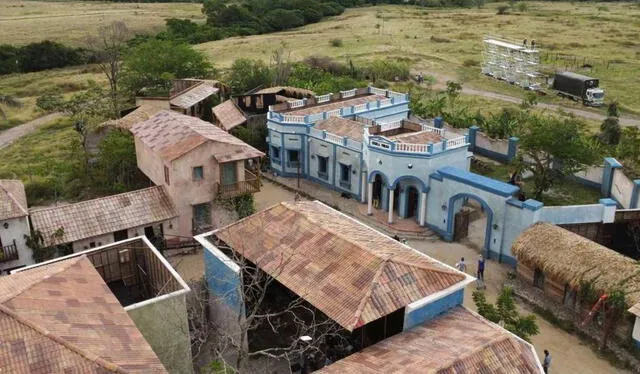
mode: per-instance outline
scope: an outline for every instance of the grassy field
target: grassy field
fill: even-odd
[[[594,70],[583,72],[599,77],[609,100],[618,100],[625,109],[640,113],[640,102],[637,88],[640,84],[640,6],[627,3],[585,3],[527,2],[528,9],[523,12],[510,11],[510,15],[496,15],[496,8],[506,3],[492,3],[481,9],[435,9],[404,6],[379,6],[347,10],[343,15],[287,32],[234,38],[203,44],[197,47],[207,53],[218,67],[228,67],[238,57],[269,59],[271,52],[284,43],[295,61],[310,55],[326,55],[345,61],[352,58],[355,62],[381,58],[403,59],[411,63],[416,71],[433,72],[439,75],[461,80],[470,86],[513,95],[523,95],[523,90],[480,75],[478,66],[472,66],[481,63],[482,38],[485,34],[494,33],[518,39],[535,39],[543,52],[553,60],[556,54],[575,55],[577,60],[593,64]],[[330,46],[331,39],[342,39],[342,47]],[[556,97],[546,97],[544,101],[561,102]],[[564,100],[561,104],[582,107]],[[551,64],[544,69],[552,71],[556,68]]]
[[[134,33],[156,33],[164,29],[165,18],[187,18],[195,21],[204,20],[204,16],[201,12],[202,5],[195,3],[147,3],[143,4],[131,3],[97,2],[36,1],[2,0],[0,8],[0,42],[11,44],[25,44],[49,39],[77,46],[82,46],[87,37],[96,31],[99,26],[108,24],[114,21],[124,21]]]

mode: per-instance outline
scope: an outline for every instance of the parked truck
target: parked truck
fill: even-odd
[[[572,98],[577,101],[582,101],[584,105],[593,106],[600,106],[604,104],[604,91],[599,86],[599,79],[586,76],[571,72],[563,72],[559,73],[556,73],[553,82],[552,88],[556,91],[559,96]]]

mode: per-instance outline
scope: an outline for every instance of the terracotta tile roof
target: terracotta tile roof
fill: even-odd
[[[349,331],[397,310],[413,302],[455,285],[467,278],[462,273],[407,247],[387,236],[330,208],[319,202],[284,202],[215,232],[216,236],[295,293],[306,300]]]
[[[318,372],[323,374],[338,373],[342,374],[407,373],[428,373],[449,374],[476,373],[509,374],[542,373],[539,360],[532,346],[496,325],[462,307],[455,308],[431,321],[393,336],[333,364],[326,367]]]
[[[26,194],[25,193],[24,186],[20,180],[4,180],[0,179],[0,220],[4,220],[14,218],[23,217],[28,215]]]
[[[131,128],[132,133],[150,148],[159,154],[161,158],[171,161],[180,157],[201,145],[208,142],[215,143],[212,155],[219,163],[265,156],[262,152],[254,148],[214,125],[197,118],[166,110],[162,110],[148,120],[140,123]]]
[[[307,115],[329,111],[339,109],[344,107],[348,107],[363,104],[374,101],[386,99],[387,98],[382,96],[376,95],[368,95],[364,96],[356,97],[324,104],[317,105],[298,109],[288,112],[288,114],[295,115]]]
[[[213,86],[205,81],[195,85],[181,92],[170,98],[170,104],[178,107],[183,109],[187,109],[211,96],[219,92],[219,89]]]
[[[362,142],[365,125],[363,123],[338,117],[332,117],[316,123],[314,127],[320,130],[326,130],[327,132],[353,139],[359,142]]]
[[[233,100],[228,100],[216,106],[212,110],[214,115],[223,129],[229,131],[235,127],[244,124],[247,120],[242,111],[236,105]]]
[[[425,144],[442,142],[443,138],[438,134],[434,132],[426,131],[419,131],[421,132],[407,133],[389,137],[392,140],[403,143],[420,144]]]
[[[116,195],[65,205],[41,209],[35,209],[29,212],[34,229],[40,230],[47,245],[68,243],[117,231],[164,221],[177,216],[175,208],[163,186],[156,186]],[[62,237],[58,238],[54,235],[60,228],[64,229]]]
[[[128,130],[137,123],[145,121],[162,109],[160,107],[144,104],[137,108],[133,111],[119,119],[115,120],[111,120],[106,122],[101,125],[103,126],[112,126]]]
[[[128,315],[88,259],[84,256],[58,262],[0,278],[0,356],[3,372],[20,374],[39,373],[167,373],[162,364]]]

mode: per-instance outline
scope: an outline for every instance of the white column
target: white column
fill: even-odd
[[[366,197],[364,193],[365,189],[365,187],[367,184],[366,177],[366,173],[363,172],[362,175],[362,185],[361,192],[362,190],[361,197],[361,201],[363,204],[366,200]],[[371,194],[371,190],[369,190],[369,195]],[[371,199],[368,200],[371,201]]]
[[[420,226],[424,226],[425,224],[426,210],[426,202],[427,196],[426,192],[422,192],[421,195],[420,207],[419,218],[419,222]]]
[[[368,183],[367,189],[368,207],[368,215],[372,215],[372,202],[373,198],[372,197],[373,187],[373,183]]]
[[[393,222],[393,214],[394,198],[394,194],[395,190],[394,189],[390,189],[389,192],[388,219],[388,223],[392,224]]]

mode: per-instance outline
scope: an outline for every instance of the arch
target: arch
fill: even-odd
[[[460,199],[466,198],[475,200],[480,203],[487,215],[487,222],[485,230],[484,251],[483,255],[488,258],[489,250],[490,252],[492,222],[493,218],[493,211],[484,199],[476,195],[468,193],[459,193],[449,198],[447,225],[447,236],[452,240],[454,233],[453,234],[454,218],[454,206],[456,201]]]
[[[407,194],[405,202],[405,209],[406,217],[409,218],[413,217],[417,221],[419,221],[420,213],[420,192],[417,187],[413,185],[406,186],[406,194]]]
[[[421,192],[427,192],[429,191],[429,187],[419,178],[415,176],[411,175],[407,175],[399,177],[393,182],[393,184],[391,185],[391,189],[395,189],[399,182],[404,181],[409,181],[416,182],[421,188]]]
[[[382,179],[383,182],[387,188],[391,189],[389,182],[389,180],[386,175],[382,172],[377,170],[375,170],[368,174],[368,182],[372,184],[375,180],[376,175],[379,175]]]

